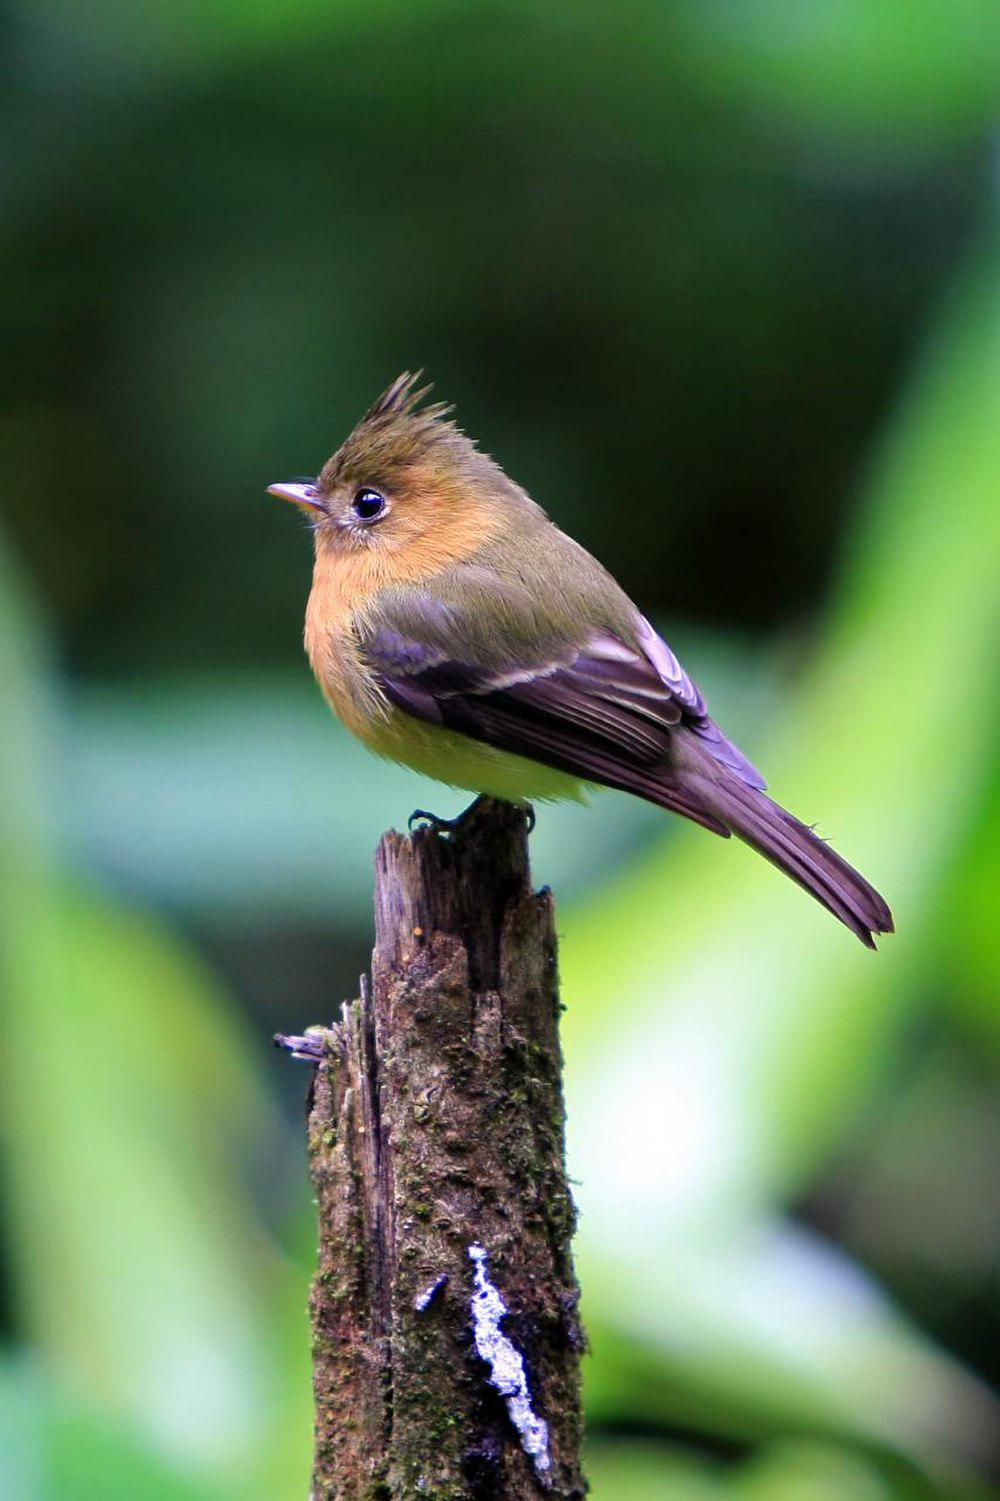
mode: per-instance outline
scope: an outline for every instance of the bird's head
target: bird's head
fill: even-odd
[[[501,527],[511,504],[534,505],[450,419],[450,406],[427,400],[430,387],[418,387],[419,373],[400,375],[369,409],[314,479],[270,485],[268,493],[295,503],[303,510],[315,535],[317,552],[363,552],[390,565],[392,559],[439,559],[441,564],[466,556]]]

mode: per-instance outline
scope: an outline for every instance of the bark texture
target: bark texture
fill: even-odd
[[[309,1154],[319,1213],[319,1263],[311,1295],[316,1423],[313,1495],[326,1501],[411,1501],[498,1501],[502,1498],[581,1497],[579,1363],[582,1344],[570,1247],[575,1215],[565,1173],[556,948],[551,895],[530,890],[525,813],[509,805],[480,799],[448,835],[429,829],[384,835],[376,854],[376,937],[371,982],[324,1033],[309,1117]],[[478,1285],[480,1315],[503,1298],[502,1354],[523,1359],[533,1431],[495,1384],[511,1386],[510,1371],[483,1358],[472,1303]],[[547,1426],[545,1453],[528,1454],[539,1420]]]

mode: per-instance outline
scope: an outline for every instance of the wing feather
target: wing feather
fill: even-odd
[[[726,828],[671,778],[680,728],[694,731],[713,757],[753,787],[764,786],[759,774],[708,718],[702,696],[670,650],[637,613],[633,642],[605,628],[593,627],[579,642],[538,642],[527,629],[520,635],[533,646],[491,650],[489,661],[475,660],[469,642],[482,640],[482,621],[463,623],[461,611],[423,590],[389,591],[358,627],[362,655],[386,698],[403,712],[587,779],[650,797],[722,833]],[[504,602],[509,613],[514,595],[508,590]]]
[[[358,645],[380,691],[403,713],[593,782],[635,793],[723,835],[736,834],[797,881],[871,947],[874,932],[892,931],[892,917],[883,899],[867,881],[808,828],[763,794],[763,777],[708,717],[702,695],[670,649],[637,612],[632,623],[593,624],[574,641],[548,638],[528,596],[519,615],[516,588],[503,583],[504,607],[493,616],[481,608],[464,610],[453,593],[449,603],[420,590],[388,591],[358,625]]]

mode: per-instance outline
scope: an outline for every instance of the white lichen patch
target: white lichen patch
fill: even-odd
[[[498,1289],[488,1278],[488,1254],[481,1245],[469,1245],[468,1253],[475,1266],[474,1279],[475,1288],[471,1301],[471,1309],[475,1346],[480,1357],[490,1368],[490,1382],[504,1398],[511,1421],[518,1434],[523,1450],[531,1459],[537,1474],[544,1479],[549,1471],[548,1424],[533,1411],[523,1357],[514,1344],[502,1331],[501,1322],[508,1310]]]
[[[431,1304],[448,1282],[448,1274],[441,1274],[424,1290],[414,1297],[413,1304],[414,1310],[419,1313],[426,1312]]]

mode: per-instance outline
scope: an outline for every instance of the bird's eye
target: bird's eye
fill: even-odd
[[[365,487],[357,491],[352,502],[352,510],[358,520],[368,522],[376,520],[385,512],[387,503],[383,494],[372,488]]]

